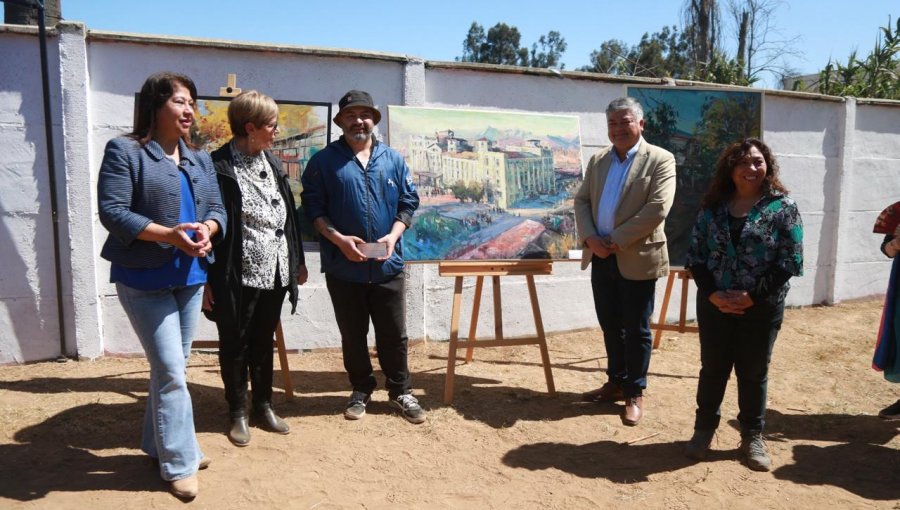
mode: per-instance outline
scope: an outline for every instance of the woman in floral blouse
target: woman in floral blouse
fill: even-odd
[[[741,449],[751,470],[769,471],[771,463],[762,435],[766,405],[768,367],[773,345],[783,320],[784,300],[789,288],[789,277],[802,275],[802,223],[797,207],[778,178],[778,165],[770,149],[760,140],[749,138],[730,145],[719,157],[711,186],[702,201],[687,256],[687,264],[698,287],[696,308],[701,348],[701,360],[694,434],[686,447],[686,455],[697,460],[705,458],[720,419],[720,406],[733,367],[737,378]]]
[[[248,90],[234,98],[228,107],[228,119],[234,138],[211,154],[228,217],[227,234],[215,248],[216,262],[211,265],[204,300],[204,308],[216,323],[219,335],[219,353],[220,369],[232,423],[227,437],[237,446],[246,446],[250,441],[248,406],[248,375],[252,391],[252,411],[263,427],[276,433],[287,434],[290,426],[274,413],[272,405],[273,357],[273,338],[286,293],[292,305],[292,313],[296,311],[298,287],[306,282],[308,274],[305,264],[292,192],[279,160],[270,151],[278,131],[278,108],[273,99],[254,90]]]

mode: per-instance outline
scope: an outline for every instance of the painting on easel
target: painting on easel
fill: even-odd
[[[762,137],[762,93],[749,90],[629,86],[626,93],[640,102],[644,110],[645,127],[643,135],[648,142],[663,147],[674,154],[677,162],[677,183],[675,200],[666,222],[666,233],[670,262],[677,266],[683,265],[701,199],[708,189],[715,170],[715,164],[720,152],[732,142],[748,137]]]
[[[326,146],[330,139],[331,117],[331,103],[295,102],[275,100],[279,107],[278,122],[279,131],[271,152],[280,159],[283,167],[290,179],[290,183],[296,204],[300,206],[299,196],[301,191],[300,175],[311,157]],[[230,98],[198,97],[198,116],[192,136],[192,143],[205,150],[212,151],[232,139],[227,114]],[[317,237],[304,215],[300,214],[303,241],[316,241]]]
[[[473,260],[564,259],[577,244],[572,198],[583,180],[579,117],[508,112],[388,106],[390,145],[404,156],[418,188],[420,207],[404,237],[405,258],[416,261]]]

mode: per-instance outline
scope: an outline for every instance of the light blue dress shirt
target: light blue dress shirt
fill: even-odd
[[[615,227],[614,221],[616,208],[619,202],[625,181],[636,154],[643,140],[641,137],[636,144],[627,151],[625,159],[620,161],[614,147],[612,150],[610,167],[597,209],[597,217],[595,221],[597,234],[602,237],[607,237],[611,235]]]

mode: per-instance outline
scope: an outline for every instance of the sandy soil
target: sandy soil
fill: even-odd
[[[430,416],[424,426],[409,425],[388,408],[385,391],[377,391],[364,420],[350,423],[340,415],[349,391],[339,353],[327,351],[290,355],[290,363],[298,397],[288,403],[278,391],[278,409],[293,428],[286,437],[254,429],[252,445],[238,450],[224,436],[227,420],[214,354],[193,355],[189,371],[199,440],[213,464],[200,475],[201,493],[189,506],[219,510],[233,508],[637,508],[900,508],[900,423],[877,419],[876,411],[900,397],[900,385],[890,385],[868,367],[881,304],[870,299],[833,306],[789,310],[774,354],[770,378],[767,438],[775,465],[771,473],[750,472],[739,460],[735,392],[731,384],[723,409],[724,420],[708,462],[692,463],[681,454],[681,446],[691,434],[698,363],[697,334],[668,335],[652,359],[645,420],[633,428],[620,424],[620,405],[579,403],[580,394],[601,384],[605,362],[599,330],[555,335],[548,340],[558,396],[548,397],[537,347],[477,349],[475,362],[457,366],[457,396],[452,407],[441,404],[446,364],[446,343],[417,344],[410,352],[414,386]],[[181,506],[137,447],[148,373],[145,360],[106,358],[96,362],[43,363],[0,368],[0,508],[84,509],[169,508]]]

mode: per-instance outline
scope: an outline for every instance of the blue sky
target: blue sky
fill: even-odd
[[[666,25],[681,25],[682,0],[637,0],[614,2],[603,0],[559,0],[538,2],[530,0],[455,0],[451,2],[432,2],[424,0],[384,0],[380,2],[342,2],[298,0],[212,1],[206,0],[141,2],[117,0],[62,0],[62,14],[65,19],[84,22],[89,29],[184,36],[379,51],[412,55],[431,60],[451,61],[462,53],[462,43],[473,20],[487,29],[500,21],[516,26],[522,34],[521,44],[529,47],[542,35],[552,30],[559,31],[569,45],[562,58],[567,70],[588,64],[590,53],[608,39],[619,39],[635,45],[645,32],[656,32]],[[796,48],[803,52],[803,58],[790,58],[788,63],[802,73],[818,72],[831,57],[843,62],[855,47],[863,56],[873,48],[880,27],[886,25],[890,15],[893,25],[900,14],[900,0],[791,0],[782,2],[774,20],[784,38],[801,37]]]

